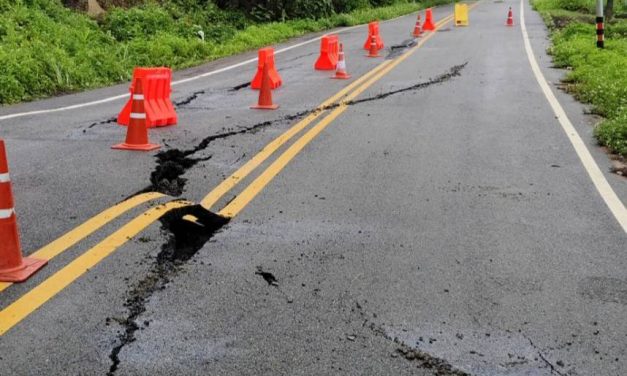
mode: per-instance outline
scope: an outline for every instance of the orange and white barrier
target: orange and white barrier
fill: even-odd
[[[22,282],[26,280],[40,269],[47,264],[47,260],[33,259],[35,258],[22,257],[20,241],[11,183],[8,166],[6,150],[4,141],[0,138],[0,282]]]
[[[130,90],[131,96],[135,93],[139,81],[142,84],[145,101],[146,124],[148,128],[175,125],[177,122],[177,115],[171,100],[171,87],[172,73],[170,68],[138,68],[134,68]],[[121,125],[129,126],[130,118],[132,103],[132,97],[126,104],[118,116],[117,122]]]

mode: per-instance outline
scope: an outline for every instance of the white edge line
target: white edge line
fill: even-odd
[[[110,102],[130,97],[128,93],[102,99],[100,100],[77,104],[58,108],[38,110],[11,114],[0,116],[0,120],[6,120],[20,117],[45,114],[82,108]],[[259,58],[252,58],[239,63],[191,77],[175,81],[170,85],[175,86],[222,73],[238,68],[242,66],[256,62]],[[322,39],[323,35],[297,44],[280,49],[275,51],[275,54],[279,54],[313,43]],[[365,25],[356,25],[333,31],[333,33],[343,33]],[[390,22],[408,15],[404,15],[383,22]]]
[[[20,117],[38,115],[58,112],[82,108],[110,102],[127,98],[131,95],[128,93],[97,100],[58,108],[38,110],[26,112],[10,114],[0,116],[0,121],[7,120]],[[218,74],[249,64],[256,62],[259,58],[254,58],[229,66],[195,76],[172,82],[171,86],[179,85]],[[325,34],[320,36],[300,43],[277,50],[274,54],[280,54],[299,47],[319,41]],[[333,31],[335,34],[343,33],[366,25],[365,24],[355,25],[356,26],[347,27]],[[410,15],[417,12],[412,12],[380,23],[388,23]]]
[[[583,165],[590,177],[597,190],[614,216],[623,229],[627,234],[627,210],[609,183],[587,148],[584,142],[574,127],[563,108],[552,91],[541,70],[534,55],[526,28],[524,13],[524,0],[520,0],[520,23],[526,52],[533,72],[545,96],[552,108],[555,115],[574,148]]]

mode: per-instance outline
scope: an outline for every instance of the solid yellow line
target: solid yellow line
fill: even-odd
[[[24,295],[0,312],[0,337],[6,332],[82,275],[161,217],[171,210],[193,204],[182,201],[174,201],[148,210],[134,219],[74,260],[69,264]],[[280,172],[291,159],[308,143],[339,115],[344,112],[347,107],[346,102],[341,102],[339,106],[318,124],[299,139],[251,184],[244,192],[234,200],[240,202],[242,195],[250,197],[246,202],[250,202],[269,181]],[[435,34],[430,32],[418,45],[395,61],[386,61],[323,103],[323,106],[330,104],[375,73],[378,74],[346,97],[346,101],[353,99],[414,52]],[[67,243],[60,242],[56,247],[45,248],[35,253],[42,257],[53,257],[65,250],[60,246]],[[81,235],[87,236],[91,228],[87,226],[78,226],[84,228],[70,237],[68,232],[68,240],[78,242]],[[448,16],[437,24],[436,29],[451,21],[453,16]],[[244,208],[245,204],[231,215],[223,214],[230,205],[219,213],[231,217],[235,215]],[[147,194],[156,196],[149,199],[160,197],[158,193]],[[263,181],[263,185],[255,184]]]
[[[266,160],[283,145],[311,123],[326,112],[322,110],[319,110],[312,113],[265,146],[262,150],[230,176],[224,180],[207,195],[202,199],[201,204],[205,209],[210,210],[215,203]],[[388,65],[391,61],[385,61],[362,76],[358,79],[323,102],[318,108],[322,109],[334,103],[364,81]]]
[[[202,199],[201,204],[205,209],[210,210],[215,203],[245,178],[261,164],[265,161],[277,150],[302,130],[326,112],[323,111],[316,111],[305,118],[264,147],[261,151],[229,177],[223,181],[206,196]],[[354,82],[323,102],[319,107],[319,109],[332,104],[373,75],[377,73],[393,62],[391,60],[387,60],[362,76]],[[439,22],[437,28],[449,21],[454,16],[450,15]]]
[[[281,170],[310,142],[332,122],[349,107],[346,102],[355,98],[397,66],[419,49],[423,44],[436,34],[432,32],[427,35],[414,47],[389,64],[361,86],[347,96],[345,102],[343,102],[326,117],[313,127],[296,141],[282,154],[260,175],[233,200],[219,212],[220,215],[231,218],[235,216],[245,208]],[[438,23],[436,30],[452,20],[452,16],[448,16]]]
[[[74,245],[124,213],[145,202],[164,197],[161,193],[152,192],[138,195],[107,209],[93,217],[67,233],[28,256],[39,259],[50,260],[62,253]],[[0,285],[0,293],[13,284],[2,282]]]
[[[175,201],[157,206],[148,210],[134,219],[73,261],[62,269],[31,290],[0,312],[0,336],[22,320],[82,275],[131,239],[170,210],[191,205],[191,203],[182,201]]]

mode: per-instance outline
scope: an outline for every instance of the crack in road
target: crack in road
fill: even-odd
[[[250,87],[251,85],[251,81],[247,81],[246,83],[243,83],[235,86],[230,89],[229,88],[229,92],[233,92],[238,91],[244,88]]]
[[[118,336],[119,343],[112,349],[109,356],[111,363],[107,376],[114,376],[118,369],[120,364],[119,354],[125,346],[135,341],[135,332],[140,329],[139,318],[146,310],[146,306],[155,292],[166,288],[169,281],[179,273],[181,267],[189,260],[221,229],[228,223],[228,219],[206,210],[199,205],[176,209],[169,212],[160,219],[162,226],[162,231],[169,234],[168,240],[163,244],[161,250],[156,257],[149,273],[128,292],[128,297],[124,305],[129,312],[125,319],[116,320],[124,327],[124,331]],[[192,222],[182,218],[187,215],[194,215],[198,221]],[[148,327],[148,322],[144,322],[143,326]]]
[[[187,179],[181,177],[189,169],[194,166],[199,162],[209,160],[211,156],[203,158],[190,158],[190,156],[207,148],[212,141],[223,139],[236,135],[253,132],[261,128],[272,125],[275,121],[265,121],[254,125],[217,134],[207,137],[200,142],[196,147],[184,150],[176,149],[171,149],[157,153],[155,157],[157,161],[155,169],[151,172],[150,179],[151,185],[132,195],[131,197],[141,193],[152,192],[158,192],[177,197],[182,195]]]
[[[107,124],[116,123],[117,121],[117,117],[112,117],[110,118],[102,121],[96,122],[94,122],[87,127],[88,128],[83,129],[83,133],[86,133],[87,129],[90,129],[98,125],[103,125]]]
[[[198,205],[171,210],[160,219],[163,233],[170,233],[168,241],[164,243],[149,273],[129,291],[125,306],[128,310],[127,317],[117,321],[124,327],[124,331],[118,337],[119,342],[111,351],[109,356],[111,364],[108,376],[114,376],[120,365],[119,355],[123,348],[136,340],[135,332],[140,329],[139,318],[146,310],[146,305],[154,293],[167,287],[167,283],[178,274],[181,267],[190,259],[221,229],[228,223],[229,219],[210,212]],[[158,191],[176,196],[182,194],[186,179],[181,177],[185,172],[199,162],[209,160],[211,156],[203,158],[189,158],[193,154],[206,149],[213,141],[245,133],[250,133],[279,122],[290,121],[301,118],[312,113],[336,108],[342,105],[348,106],[386,98],[393,95],[413,90],[418,90],[447,81],[458,76],[467,63],[453,67],[446,73],[425,82],[362,99],[341,102],[304,111],[295,114],[210,136],[202,140],[197,146],[187,150],[172,149],[156,154],[157,165],[151,176],[151,186],[142,191]],[[456,370],[444,360],[432,356],[419,350],[411,348],[396,340],[400,347],[396,351],[407,360],[418,361],[421,367],[436,368],[440,375],[463,376],[468,374]],[[372,332],[393,341],[380,326],[371,322],[369,327]],[[271,274],[258,269],[258,274],[271,285],[276,285],[276,278]],[[182,218],[187,215],[192,215],[199,219],[195,223]],[[364,326],[369,322],[366,318]]]
[[[206,94],[206,90],[200,90],[194,92],[183,100],[176,102],[174,102],[174,106],[178,108],[178,107],[182,107],[189,104],[193,101],[197,99],[200,95]]]
[[[305,57],[307,57],[319,54],[320,53],[316,51],[300,55],[292,58],[290,59],[281,59],[281,63],[285,63],[299,60]],[[282,69],[281,67],[280,69]]]
[[[400,356],[409,361],[418,363],[418,367],[426,369],[432,369],[436,371],[436,375],[441,376],[470,376],[470,374],[455,368],[444,359],[436,357],[418,349],[409,346],[395,337],[390,337],[382,327],[382,326],[370,320],[368,315],[364,312],[363,307],[356,301],[356,308],[363,319],[362,327],[369,329],[374,334],[392,342],[398,345],[394,357]]]
[[[522,333],[521,333],[523,337],[527,339],[542,361],[548,366],[551,371],[551,373],[554,373],[560,376],[567,376],[558,370],[557,370],[556,366],[549,361],[542,352],[529,337]]]
[[[345,102],[343,103],[347,105],[354,105],[372,101],[384,99],[394,95],[410,91],[415,91],[446,82],[453,78],[461,76],[461,71],[467,66],[468,62],[465,63],[451,67],[448,72],[440,75],[425,82],[420,83],[407,87],[390,91],[371,97]]]
[[[177,197],[183,194],[187,179],[181,177],[199,162],[209,160],[211,156],[203,158],[191,158],[190,156],[207,148],[213,141],[247,133],[253,133],[263,128],[282,123],[297,120],[314,113],[335,109],[341,106],[350,106],[383,99],[402,93],[424,89],[430,86],[443,83],[461,75],[461,71],[467,66],[468,62],[451,67],[447,72],[427,81],[399,89],[386,92],[370,97],[341,102],[302,111],[295,114],[283,116],[277,119],[262,122],[246,127],[242,127],[207,137],[196,146],[190,149],[183,150],[177,149],[170,149],[156,154],[157,165],[150,176],[151,185],[133,195],[149,192],[158,192]]]

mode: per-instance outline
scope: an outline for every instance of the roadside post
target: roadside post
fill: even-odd
[[[596,23],[597,45],[598,48],[604,48],[604,19],[603,0],[597,0],[596,7]]]

